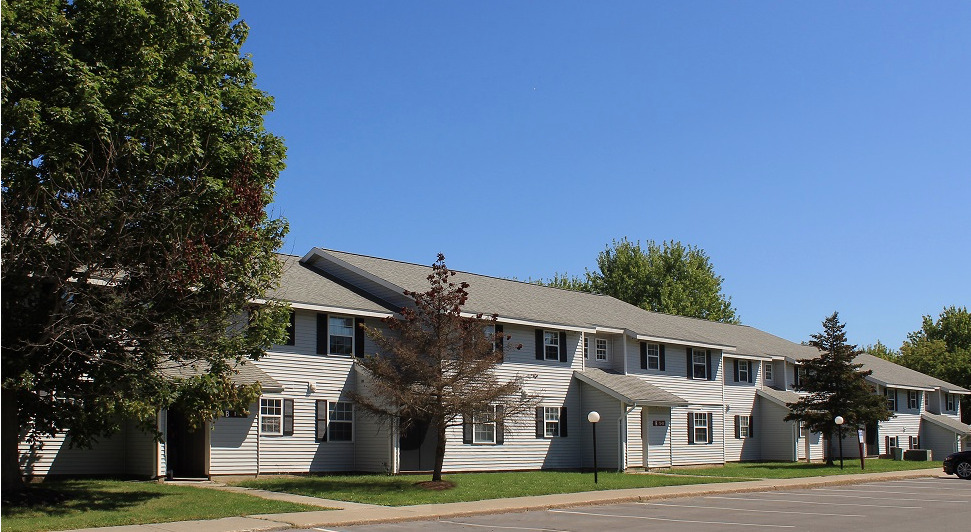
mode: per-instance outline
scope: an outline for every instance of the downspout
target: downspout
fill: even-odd
[[[589,354],[583,350],[586,339],[585,332],[581,330],[580,337],[580,347],[582,354],[580,358],[581,360],[581,371],[585,370],[586,356],[582,356]]]
[[[627,441],[626,418],[637,406],[632,404],[628,409],[626,404],[621,400],[620,405],[622,413],[618,419],[618,433],[619,437],[618,441],[619,445],[618,468],[618,472],[622,472],[626,469],[627,459],[626,451],[627,449]]]
[[[725,381],[727,377],[727,371],[725,368],[725,362],[724,353],[722,350],[720,360],[720,366],[722,370],[722,375],[719,379],[719,383],[721,390],[722,415],[723,419],[722,426],[722,463],[726,463],[726,438],[727,414],[728,406],[725,401]],[[718,371],[716,371],[716,378],[718,378]],[[751,366],[748,370],[751,371]]]

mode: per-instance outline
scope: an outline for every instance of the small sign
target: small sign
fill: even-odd
[[[245,418],[249,417],[249,412],[238,412],[231,410],[224,410],[224,416],[222,417],[229,418]]]
[[[864,430],[860,429],[859,431],[858,429],[858,435],[859,443],[864,443],[864,438],[865,438],[864,434]]]
[[[663,427],[666,426],[666,421],[664,420],[654,420],[652,423],[653,426]]]

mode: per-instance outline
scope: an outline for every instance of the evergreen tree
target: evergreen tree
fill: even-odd
[[[809,344],[820,350],[820,356],[804,361],[805,375],[801,377],[796,389],[808,393],[797,402],[788,404],[790,411],[784,420],[802,422],[809,431],[821,433],[830,441],[836,428],[835,416],[842,416],[846,427],[853,429],[889,419],[892,415],[883,396],[876,394],[873,386],[864,379],[873,372],[861,370],[862,364],[853,363],[859,352],[856,345],[847,344],[844,324],[840,323],[837,312],[833,314],[824,320],[822,333],[813,334]],[[832,464],[832,457],[827,453],[827,462]]]

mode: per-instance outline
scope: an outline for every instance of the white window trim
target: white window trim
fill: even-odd
[[[488,408],[492,410],[492,420],[484,422],[480,419],[481,413],[475,413],[472,417],[472,443],[482,445],[493,445],[497,444],[497,424],[495,418],[495,406],[491,404]],[[491,426],[492,430],[492,436],[491,440],[479,439],[479,431],[476,429],[481,426]]]
[[[647,343],[647,369],[654,369],[656,370],[660,368],[660,344],[652,343]]]
[[[543,335],[544,347],[543,345],[544,360],[554,360],[558,361],[560,358],[560,350],[563,346],[559,346],[559,333],[556,331],[548,331],[544,330]],[[555,355],[551,356],[548,347],[556,347],[556,351]]]
[[[773,381],[773,363],[770,361],[768,361],[763,364],[764,368],[764,377],[763,377],[765,381]]]
[[[327,441],[333,443],[354,443],[355,437],[355,432],[354,428],[356,416],[356,411],[355,404],[350,401],[328,401],[327,406],[327,418],[326,422],[327,432]],[[331,423],[341,423],[350,424],[351,428],[351,440],[334,440],[331,430]],[[341,420],[335,420],[331,419],[331,408],[335,408],[339,404],[349,404],[351,408],[351,421]]]
[[[709,444],[709,432],[712,428],[708,426],[708,412],[694,412],[693,415],[694,444]],[[704,434],[702,438],[699,438],[699,430],[703,430]],[[703,423],[698,423],[700,419]]]
[[[605,361],[609,360],[609,343],[606,339],[600,338],[596,338],[596,360],[601,361]],[[603,347],[601,350],[601,345]]]
[[[743,382],[747,383],[749,379],[749,373],[751,370],[751,362],[747,360],[736,359],[736,363],[738,367],[739,382]]]
[[[920,392],[911,389],[908,393],[908,409],[913,410],[919,410],[920,406]]]
[[[739,415],[739,439],[745,439],[749,438],[751,415]]]
[[[945,394],[945,407],[946,411],[953,412],[957,412],[957,396],[954,394],[947,393],[949,394]]]
[[[885,388],[884,393],[887,403],[888,409],[892,412],[897,411],[897,404],[896,389],[891,388],[887,387],[889,388]]]
[[[340,356],[352,356],[356,352],[354,328],[355,321],[354,317],[341,315],[328,315],[327,332],[327,350],[329,355]],[[351,348],[349,353],[335,353],[332,346],[331,338],[337,337],[344,338],[348,338],[348,335],[337,335],[333,333],[334,329],[333,325],[330,321],[336,319],[347,319],[351,320],[351,334],[349,335]]]
[[[259,431],[260,435],[282,436],[284,425],[284,399],[281,397],[260,397],[259,420]],[[274,419],[278,420],[279,431],[265,431],[263,423],[264,419]],[[270,407],[269,402],[275,402],[280,414],[268,414],[264,413],[264,402],[268,403],[266,406]]]
[[[589,339],[590,338],[585,335],[584,334],[583,343],[583,355],[584,359],[589,359]]]
[[[561,407],[543,407],[544,417],[544,438],[553,438],[560,437],[561,431],[560,427],[561,419]],[[555,430],[551,434],[551,425],[554,425]]]
[[[709,378],[707,370],[707,356],[705,351],[691,348],[692,354],[692,373],[693,379],[701,380],[705,380]],[[698,372],[696,370],[699,366],[701,369],[702,376],[698,376]],[[697,357],[701,357],[699,362]]]

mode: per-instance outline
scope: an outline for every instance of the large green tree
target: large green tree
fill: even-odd
[[[498,377],[497,368],[502,361],[505,349],[512,348],[499,328],[495,317],[463,315],[463,308],[469,298],[468,283],[453,281],[455,272],[447,268],[440,253],[428,277],[429,289],[422,292],[406,292],[414,304],[401,310],[401,318],[391,317],[385,319],[386,329],[364,327],[366,333],[381,349],[381,353],[364,357],[358,361],[370,377],[366,391],[353,394],[355,402],[367,410],[382,417],[400,419],[402,431],[416,423],[427,424],[437,437],[432,481],[441,481],[448,427],[461,427],[469,434],[473,429],[472,420],[485,423],[495,431],[496,442],[501,442],[506,421],[520,416],[535,405],[535,399],[523,390],[523,374],[505,379]]]
[[[708,255],[700,248],[674,241],[658,243],[649,240],[642,246],[640,242],[632,242],[626,238],[615,240],[597,258],[598,269],[581,277],[558,274],[552,279],[540,282],[545,285],[574,290],[595,292],[611,296],[647,310],[729,323],[739,323],[739,318],[730,298],[722,292],[723,277],[717,275]]]
[[[87,445],[117,430],[122,419],[132,419],[154,434],[157,409],[179,402],[198,413],[197,423],[225,408],[245,407],[259,392],[258,386],[237,386],[232,383],[233,366],[262,355],[266,346],[284,335],[287,309],[278,306],[248,307],[275,284],[281,266],[274,254],[286,230],[286,222],[266,215],[285,152],[282,140],[264,130],[262,117],[273,107],[271,98],[255,87],[251,62],[239,52],[248,30],[238,19],[238,7],[220,0],[11,0],[2,3],[2,453],[4,490],[21,486],[17,440],[67,432],[73,445]],[[194,366],[186,378],[172,378],[164,366]]]
[[[838,320],[838,312],[823,320],[823,331],[812,335],[809,344],[820,350],[820,356],[802,362],[805,372],[795,389],[808,393],[797,402],[787,404],[791,412],[785,417],[786,421],[801,421],[810,431],[822,433],[829,441],[837,427],[834,420],[838,416],[842,416],[847,427],[853,429],[889,419],[891,415],[883,396],[875,393],[873,387],[864,379],[873,372],[861,370],[862,364],[854,363],[854,359],[860,352],[855,345],[848,344],[844,325]],[[827,462],[832,464],[832,456],[827,452]]]
[[[894,361],[910,368],[971,390],[971,315],[966,307],[951,306],[944,309],[935,321],[931,316],[924,316],[921,329],[910,333],[900,349],[900,356]],[[962,402],[963,420],[971,423],[971,398],[963,397]]]

